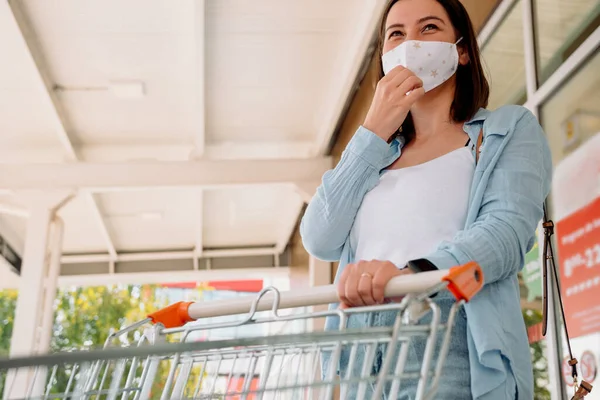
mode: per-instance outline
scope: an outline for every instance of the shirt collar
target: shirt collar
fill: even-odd
[[[473,124],[477,122],[484,122],[490,113],[490,111],[488,110],[483,108],[479,108],[479,109],[476,113],[469,121],[465,122],[465,125],[469,125]]]

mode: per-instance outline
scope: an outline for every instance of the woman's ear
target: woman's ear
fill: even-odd
[[[458,61],[460,66],[461,64],[462,66],[467,65],[470,61],[469,55],[467,50],[465,47],[461,46],[458,47],[459,59]]]

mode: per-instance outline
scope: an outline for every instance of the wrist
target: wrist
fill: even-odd
[[[393,133],[388,134],[385,130],[375,124],[370,123],[370,121],[366,120],[365,120],[362,125],[363,127],[371,132],[383,140],[387,142],[391,136],[392,134]]]

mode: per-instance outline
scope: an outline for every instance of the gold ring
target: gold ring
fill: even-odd
[[[371,279],[373,279],[373,277],[370,273],[366,272],[363,272],[361,275],[361,277],[367,277]]]

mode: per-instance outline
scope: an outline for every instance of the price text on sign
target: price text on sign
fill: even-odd
[[[597,294],[600,289],[600,197],[583,208],[557,222],[558,253],[560,262],[560,269],[561,289],[569,332],[572,337],[582,336],[600,331],[600,304],[597,300]]]

